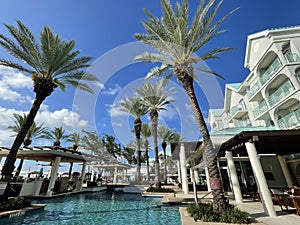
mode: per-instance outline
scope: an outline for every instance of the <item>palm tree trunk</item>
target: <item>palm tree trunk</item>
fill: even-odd
[[[1,172],[2,178],[6,181],[10,181],[13,171],[15,167],[14,165],[16,160],[16,156],[20,146],[21,146],[23,142],[30,127],[33,123],[36,115],[43,101],[46,97],[42,98],[40,98],[36,97],[27,117],[26,121],[23,126],[22,126],[20,131],[17,135],[14,141],[10,151],[5,161],[4,165],[2,169],[2,174]]]
[[[188,95],[193,112],[198,126],[202,134],[204,147],[204,156],[205,156],[208,169],[209,177],[213,198],[213,206],[214,210],[219,211],[223,211],[226,207],[228,203],[226,198],[225,198],[221,183],[219,169],[218,171],[217,159],[214,153],[214,150],[212,142],[202,113],[195,94],[193,84],[193,77],[186,75],[185,79],[181,80],[182,84]]]
[[[166,151],[167,143],[165,142],[162,143],[163,152],[164,156],[163,154],[164,162],[164,184],[167,184],[167,164],[166,155]]]
[[[137,148],[137,164],[136,179],[138,183],[141,183],[141,146],[140,141],[141,131],[141,127],[142,123],[140,118],[136,118],[134,122],[134,128],[136,136]]]
[[[149,181],[149,173],[150,175],[149,168],[149,161],[148,148],[148,144],[149,146],[148,140],[145,140],[145,148],[146,162],[146,180]]]
[[[15,175],[15,177],[18,177],[19,176],[23,166],[24,160],[25,159],[21,159],[17,168]]]
[[[138,183],[141,183],[141,151],[140,140],[137,136],[136,138],[137,146],[137,165],[136,178]]]
[[[152,132],[154,141],[154,145],[155,167],[155,185],[156,187],[160,187],[161,186],[160,181],[160,168],[159,164],[158,149],[158,136],[157,132],[158,122],[158,112],[155,110],[151,110],[150,115],[150,117],[152,125]]]

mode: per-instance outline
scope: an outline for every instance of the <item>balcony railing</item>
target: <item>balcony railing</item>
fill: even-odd
[[[253,111],[254,118],[258,117],[260,115],[268,109],[267,103],[264,101],[260,102],[259,104]]]
[[[249,121],[245,120],[238,120],[240,121],[235,121],[234,123],[235,127],[245,127],[250,126],[250,125]]]
[[[280,62],[279,58],[276,58],[272,63],[262,75],[260,79],[262,85],[268,81],[271,77],[282,65],[281,60]]]
[[[229,121],[234,115],[235,114],[239,111],[247,110],[245,106],[240,104],[239,104],[235,106],[230,109],[230,111],[227,116],[227,121]]]
[[[284,55],[288,63],[300,62],[300,58],[299,58],[298,54],[294,53],[295,54],[289,53],[288,53]]]
[[[278,125],[280,129],[287,129],[295,126],[300,125],[300,108],[290,113],[278,120]]]
[[[270,105],[271,106],[272,106],[288,95],[295,89],[290,81],[288,80],[276,90],[273,94],[269,96],[268,101]]]
[[[257,81],[251,88],[248,92],[247,94],[247,98],[249,99],[258,91],[261,86],[259,81]]]
[[[297,78],[297,79],[300,84],[300,75],[299,75],[295,77]]]

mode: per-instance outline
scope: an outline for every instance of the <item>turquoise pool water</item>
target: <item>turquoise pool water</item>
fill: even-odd
[[[26,224],[35,225],[56,225],[60,224],[75,225],[148,225],[181,225],[180,217],[178,207],[174,206],[161,206],[161,198],[144,197],[134,194],[124,194],[121,192],[112,192],[110,193],[102,192],[96,193],[88,193],[60,198],[45,200],[34,201],[33,203],[43,203],[47,204],[44,211],[37,212],[18,217],[1,220],[1,225],[22,225]]]

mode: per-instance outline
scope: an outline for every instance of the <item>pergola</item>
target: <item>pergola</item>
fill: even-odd
[[[276,155],[280,164],[283,173],[289,186],[291,182],[290,175],[285,161],[282,156],[286,155],[295,154],[300,152],[299,145],[300,147],[300,130],[271,130],[266,131],[244,131],[234,136],[222,144],[220,148],[217,156],[222,157],[226,156],[228,166],[230,173],[234,195],[237,202],[243,202],[235,166],[233,159],[234,156],[248,156],[255,176],[264,208],[266,213],[270,216],[276,216],[276,213],[274,209],[272,200],[267,182],[261,164],[259,155],[268,154]]]
[[[49,162],[51,163],[51,169],[50,180],[46,195],[47,196],[52,196],[54,187],[58,172],[59,166],[61,162],[66,162],[71,163],[69,174],[71,174],[72,164],[76,162],[83,162],[81,177],[81,181],[79,185],[76,189],[81,191],[83,181],[85,174],[86,160],[80,152],[61,147],[57,146],[42,146],[40,147],[21,147],[18,152],[16,158],[20,159],[29,160]],[[5,147],[0,147],[0,158],[7,157],[8,153],[9,153],[10,149]]]
[[[90,164],[87,166],[91,166],[95,168],[102,169],[114,169],[114,174],[113,183],[117,183],[117,172],[119,169],[122,170],[123,174],[124,177],[124,170],[130,169],[131,167],[131,166],[127,164],[123,164],[115,163],[113,164]],[[92,176],[93,178],[93,175]]]

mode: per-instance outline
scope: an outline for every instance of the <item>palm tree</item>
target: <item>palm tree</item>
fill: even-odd
[[[166,152],[167,142],[169,142],[173,133],[167,126],[161,125],[162,126],[158,126],[158,135],[162,142],[163,155],[164,169],[164,183],[167,184],[167,157]]]
[[[24,147],[28,147],[32,142],[32,139],[35,138],[42,138],[46,131],[47,131],[48,127],[44,127],[44,125],[42,124],[38,126],[37,125],[35,122],[33,122],[28,131],[25,138],[24,137],[23,145]],[[13,115],[15,119],[15,124],[11,126],[8,127],[8,129],[12,130],[15,134],[14,136],[18,134],[20,132],[21,128],[26,120],[27,116],[24,112],[23,115],[17,114],[13,114]],[[17,168],[15,175],[16,177],[19,176],[20,173],[23,166],[24,160],[25,159],[21,159]]]
[[[46,132],[45,135],[42,136],[47,139],[53,140],[53,146],[61,146],[61,142],[62,140],[66,140],[67,141],[69,137],[69,135],[65,135],[65,130],[61,127],[55,127],[54,130],[50,131],[51,132]]]
[[[0,34],[0,45],[10,54],[21,61],[26,64],[20,64],[4,59],[0,59],[0,65],[16,69],[20,71],[28,74],[32,77],[35,96],[33,104],[21,129],[13,143],[2,170],[2,176],[6,181],[10,180],[13,171],[17,153],[30,127],[33,123],[36,115],[41,105],[46,98],[51,95],[57,87],[64,91],[67,86],[72,86],[88,92],[93,93],[93,91],[84,81],[94,81],[98,79],[94,76],[84,72],[84,69],[90,66],[88,62],[92,59],[89,57],[79,57],[80,51],[74,51],[75,41],[63,41],[60,36],[54,34],[49,27],[45,26],[43,30],[40,34],[40,44],[37,43],[31,31],[18,19],[16,28],[15,26],[4,24],[13,38],[10,38]]]
[[[148,138],[152,135],[151,133],[151,129],[149,125],[146,123],[142,123],[141,131],[142,139],[143,137],[143,142],[145,150],[146,164],[146,180],[149,181],[149,173],[150,175],[149,166],[149,153],[148,155],[149,149],[149,142]]]
[[[155,185],[156,187],[160,187],[160,173],[158,153],[158,138],[157,134],[158,120],[159,112],[162,110],[166,110],[165,105],[170,104],[175,101],[169,99],[170,95],[174,94],[173,93],[171,89],[170,89],[166,91],[166,87],[168,83],[168,80],[163,79],[158,82],[152,85],[151,83],[145,83],[142,88],[136,88],[135,90],[137,93],[141,98],[144,104],[149,108],[150,112],[150,118],[152,126],[152,131],[151,131],[154,141],[155,168]]]
[[[137,148],[137,169],[136,178],[137,182],[141,182],[141,148],[140,144],[141,130],[142,124],[141,117],[147,113],[149,112],[148,107],[144,104],[142,102],[140,98],[138,97],[133,97],[131,98],[125,99],[120,102],[122,106],[121,110],[130,114],[135,117],[134,124],[134,131],[136,136]]]
[[[219,53],[229,50],[231,48],[216,48],[204,54],[200,57],[193,55],[215,37],[224,32],[224,30],[218,30],[220,25],[234,10],[230,12],[220,19],[216,21],[215,16],[223,1],[221,0],[215,5],[215,0],[210,0],[205,4],[206,0],[201,0],[193,20],[189,20],[189,9],[187,0],[183,0],[182,4],[176,3],[176,9],[174,10],[169,0],[161,0],[162,12],[162,18],[158,19],[145,10],[147,16],[150,21],[142,21],[147,34],[136,34],[134,37],[157,50],[158,53],[151,53],[147,52],[140,55],[134,59],[147,62],[161,63],[161,67],[155,67],[148,73],[147,78],[155,76],[159,76],[165,74],[169,76],[168,71],[171,70],[183,87],[188,95],[195,119],[202,134],[210,180],[213,197],[213,208],[217,211],[222,211],[226,206],[227,202],[223,192],[220,180],[220,174],[217,165],[217,161],[213,149],[213,145],[202,113],[194,90],[194,79],[197,79],[194,66],[198,62],[216,58]],[[197,68],[202,71],[216,76],[221,77],[219,74],[206,68]]]
[[[72,142],[73,144],[72,148],[75,152],[79,146],[79,145],[81,138],[79,133],[77,132],[75,132],[70,135],[66,137],[66,141],[68,142]]]

